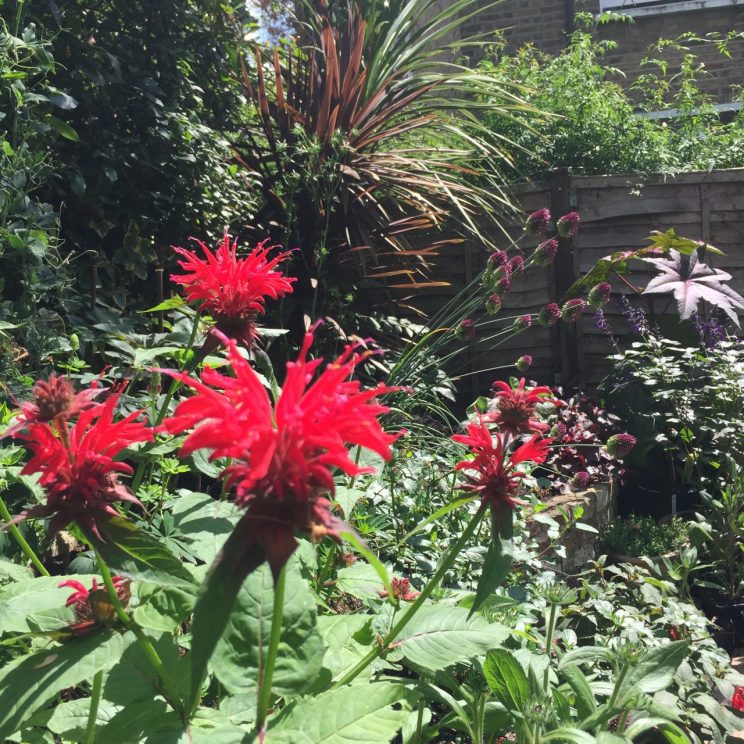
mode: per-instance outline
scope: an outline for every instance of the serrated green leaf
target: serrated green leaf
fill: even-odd
[[[301,731],[312,744],[379,744],[391,741],[406,720],[409,708],[407,701],[410,695],[404,686],[386,682],[341,687],[301,701],[273,728],[269,730],[265,740],[267,744],[276,744],[283,732]],[[400,704],[399,710],[392,707],[396,704]],[[281,738],[281,742],[286,742],[287,738]]]
[[[522,667],[513,655],[505,649],[495,649],[487,654],[483,668],[484,676],[489,687],[497,699],[510,711],[523,711],[527,705],[530,696],[528,679]]]
[[[236,604],[223,634],[215,648],[211,664],[214,673],[230,694],[256,695],[262,662],[268,653],[269,637],[273,615],[274,584],[269,565],[265,564],[247,578],[239,592]],[[285,599],[282,620],[282,633],[272,687],[281,694],[300,694],[315,685],[322,668],[325,644],[317,627],[314,596],[300,573],[298,560],[294,557],[285,566],[286,576]]]
[[[33,713],[63,690],[77,686],[81,681],[91,679],[99,671],[108,669],[117,663],[126,647],[135,638],[131,633],[121,634],[117,632],[99,632],[86,637],[73,639],[61,645],[26,656],[22,656],[4,665],[0,673],[0,741],[18,729]]]
[[[148,532],[122,517],[112,517],[98,522],[98,528],[103,540],[92,534],[85,535],[88,541],[104,559],[110,568],[125,576],[158,585],[177,587],[192,592],[196,585],[195,580],[177,557],[170,553],[161,542]]]
[[[499,646],[510,634],[509,629],[497,623],[490,623],[480,616],[471,616],[468,610],[462,607],[442,605],[423,605],[391,645],[400,651],[408,661],[420,668],[437,671],[471,658],[484,655],[489,651]]]

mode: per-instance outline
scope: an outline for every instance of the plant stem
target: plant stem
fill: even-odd
[[[9,532],[13,537],[24,554],[30,561],[42,576],[50,576],[49,572],[42,563],[31,547],[20,532],[16,525],[12,523],[12,518],[2,497],[0,495],[0,515],[3,521],[7,523]]]
[[[421,744],[422,731],[423,725],[424,701],[422,697],[418,703],[417,719],[417,723],[415,732],[412,740],[412,744]]]
[[[109,568],[98,553],[96,552],[98,567],[117,617],[124,627],[132,631],[151,665],[162,682],[164,697],[179,715],[185,726],[188,722],[188,716],[177,689],[177,685],[170,675],[157,651],[148,637],[134,621],[124,608],[117,593]]]
[[[94,675],[93,684],[90,700],[90,707],[83,744],[93,744],[95,735],[95,727],[99,705],[101,697],[103,672],[99,671]]]
[[[549,690],[550,667],[551,649],[555,625],[558,604],[554,602],[551,605],[549,617],[546,632],[546,654],[548,661],[545,669],[543,682],[546,695],[548,694]]]
[[[622,668],[619,674],[614,687],[610,698],[607,705],[610,708],[614,707],[615,704],[625,677],[630,665],[627,661]]]
[[[272,682],[281,636],[286,578],[286,566],[282,566],[274,586],[274,591],[272,619],[268,652],[262,677],[259,682],[258,702],[257,706],[256,729],[259,733],[264,731],[267,714],[271,700]]]
[[[418,597],[384,638],[378,647],[374,648],[345,675],[334,684],[333,688],[350,683],[354,679],[382,653],[395,639],[405,627],[420,607],[438,585],[449,570],[460,552],[478,527],[486,512],[486,505],[481,505],[476,513],[472,518],[456,543],[446,555],[432,578],[426,585]]]

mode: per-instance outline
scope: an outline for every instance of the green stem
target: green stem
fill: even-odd
[[[422,738],[423,719],[424,709],[424,701],[422,697],[418,703],[417,719],[417,723],[415,732],[412,740],[412,744],[421,744]]]
[[[188,722],[188,715],[177,690],[177,685],[170,675],[157,651],[148,637],[134,621],[124,608],[118,596],[109,568],[98,553],[96,552],[98,567],[117,617],[124,627],[132,631],[151,665],[163,684],[163,695],[169,703],[179,715],[185,726]]]
[[[50,574],[18,529],[16,525],[10,523],[13,518],[9,512],[3,499],[0,496],[0,516],[4,522],[8,523],[8,530],[13,537],[24,554],[30,561],[42,576],[50,576]]]
[[[275,583],[274,590],[273,606],[269,645],[262,677],[259,682],[258,702],[257,706],[256,729],[260,734],[264,729],[271,698],[273,676],[280,642],[283,617],[284,601],[286,578],[286,565],[280,571]]]
[[[418,597],[384,638],[378,647],[374,648],[346,674],[334,684],[334,688],[349,683],[354,679],[377,658],[402,631],[424,602],[439,584],[445,575],[450,569],[458,555],[478,527],[486,512],[486,505],[481,505],[476,513],[472,518],[456,543],[446,555],[432,578],[426,585]]]
[[[548,694],[549,690],[550,666],[551,650],[556,618],[558,604],[554,602],[551,605],[546,634],[546,652],[548,663],[545,668],[543,684],[546,695]]]
[[[93,744],[95,735],[95,727],[99,705],[101,697],[103,672],[99,671],[94,675],[93,684],[90,700],[90,707],[83,744]]]
[[[612,708],[614,707],[618,697],[625,677],[630,665],[627,661],[621,670],[614,687],[610,698],[608,702],[608,708]]]

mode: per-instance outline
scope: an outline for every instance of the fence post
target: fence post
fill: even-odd
[[[577,324],[570,324],[560,322],[552,328],[553,366],[554,383],[566,386],[578,385],[580,374],[578,334]],[[566,238],[558,236],[559,249],[552,267],[551,278],[551,287],[555,301],[559,302],[563,295],[576,279],[575,242],[576,238]],[[555,221],[574,207],[571,201],[571,178],[566,168],[552,171],[550,180],[551,196],[551,212]]]

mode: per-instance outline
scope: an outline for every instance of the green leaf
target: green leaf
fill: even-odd
[[[258,688],[262,659],[266,658],[273,615],[274,584],[269,566],[265,564],[246,579],[239,593],[236,604],[223,634],[216,646],[211,663],[213,671],[227,691],[233,694],[254,695]],[[315,684],[322,667],[325,645],[317,626],[314,595],[301,575],[297,558],[293,557],[286,565],[286,584],[281,639],[273,680],[273,689],[283,695],[303,693]]]
[[[575,698],[574,703],[579,719],[582,720],[593,714],[597,710],[596,701],[586,677],[578,666],[570,666],[562,669],[562,676],[566,679],[574,694]]]
[[[631,740],[627,737],[609,732],[599,732],[596,736],[596,744],[631,744]]]
[[[162,356],[171,356],[176,352],[181,351],[181,346],[163,346],[162,347],[144,348],[136,349],[132,362],[132,366],[137,369],[150,365],[155,360]]]
[[[365,494],[361,489],[344,486],[337,486],[333,498],[334,503],[339,507],[343,514],[343,519],[348,520],[356,504]]]
[[[190,591],[195,590],[196,582],[178,558],[168,551],[163,544],[152,535],[123,517],[112,517],[97,524],[103,540],[92,534],[86,534],[86,539],[99,553],[110,567],[120,574],[154,584],[175,587]]]
[[[376,569],[369,564],[358,560],[351,565],[340,569],[337,574],[336,586],[338,590],[363,600],[380,597],[380,592],[383,588],[383,584]]]
[[[638,692],[653,693],[666,689],[672,682],[677,669],[684,659],[688,650],[688,641],[674,641],[667,644],[646,650],[638,661],[632,664],[623,682],[620,697]]]
[[[62,629],[74,621],[74,610],[64,606],[73,589],[58,586],[62,580],[77,580],[89,587],[93,578],[84,574],[65,577],[41,577],[20,581],[0,587],[0,635],[7,633],[24,633],[37,631],[48,632]]]
[[[502,625],[488,622],[480,616],[471,616],[468,610],[462,607],[443,605],[423,605],[396,639],[392,642],[392,647],[399,649],[408,661],[420,668],[437,671],[474,657],[484,655],[490,650],[500,645],[510,634],[509,629]]]
[[[323,660],[323,666],[330,671],[333,679],[340,677],[349,670],[364,656],[368,653],[374,640],[374,634],[371,628],[371,617],[367,615],[323,615],[317,618],[318,627],[326,646],[326,651]],[[373,665],[369,665],[365,670],[366,677],[370,676],[374,670]]]
[[[522,667],[513,655],[505,649],[497,649],[488,652],[483,668],[484,676],[489,687],[497,699],[510,711],[524,711],[527,705],[530,697],[528,679]]]
[[[14,581],[20,581],[34,578],[34,573],[30,568],[4,559],[0,559],[0,578],[7,579]]]
[[[612,651],[604,647],[588,646],[584,646],[573,650],[566,653],[560,660],[558,666],[559,670],[564,670],[568,667],[576,664],[587,663],[595,663],[599,661],[610,661],[613,657]]]
[[[393,592],[389,574],[385,566],[369,548],[363,540],[353,531],[350,529],[340,531],[340,536],[350,542],[363,556],[373,568],[377,574],[391,601],[393,597]]]
[[[90,697],[57,703],[54,707],[39,711],[26,722],[27,726],[42,726],[66,740],[80,741],[84,739],[90,708]],[[118,711],[118,707],[105,700],[101,700],[97,709],[96,722],[97,735],[101,728],[109,722]]]
[[[301,701],[274,727],[270,729],[265,740],[267,744],[276,744],[280,739],[276,736],[293,731],[302,732],[311,744],[380,744],[391,741],[407,718],[409,707],[407,703],[410,694],[403,685],[381,682],[377,683],[341,687]],[[402,704],[399,710],[392,707],[395,703]]]
[[[217,500],[205,494],[180,489],[173,508],[174,525],[183,535],[192,553],[205,562],[212,562],[239,520],[244,511],[231,502]]]
[[[140,583],[136,586],[140,602],[133,612],[133,616],[136,622],[142,627],[158,631],[172,632],[186,619],[193,609],[195,598],[195,591],[186,592],[174,587],[167,587]]]
[[[207,672],[207,665],[218,642],[228,624],[240,590],[245,579],[265,561],[264,549],[255,542],[251,533],[252,524],[248,516],[244,516],[238,523],[213,562],[205,579],[199,590],[192,620],[191,673],[191,687],[188,707],[193,710],[201,697],[201,687]]]
[[[123,634],[115,633],[97,633],[69,641],[64,644],[26,656],[22,656],[6,664],[0,672],[0,742],[19,728],[23,722],[48,701],[64,690],[75,686],[84,680],[90,680],[99,671],[109,669],[118,662],[125,648],[135,637],[129,633]]]
[[[570,742],[573,744],[597,744],[594,736],[578,729],[568,728],[560,728],[552,731],[541,736],[541,742],[557,741],[563,744]]]
[[[64,121],[51,115],[46,117],[46,121],[64,138],[75,142],[79,142],[79,135],[71,125]]]
[[[478,581],[475,598],[470,613],[475,613],[489,597],[502,583],[506,577],[511,567],[513,546],[511,540],[493,537],[489,543],[481,575]]]
[[[141,311],[143,313],[152,313],[164,311],[168,311],[182,307],[187,304],[186,299],[179,295],[176,295],[161,302],[155,306]]]
[[[626,730],[627,737],[632,740],[644,733],[653,730],[658,730],[669,744],[690,744],[690,740],[679,726],[669,721],[659,718],[640,718],[642,719],[633,720]]]

